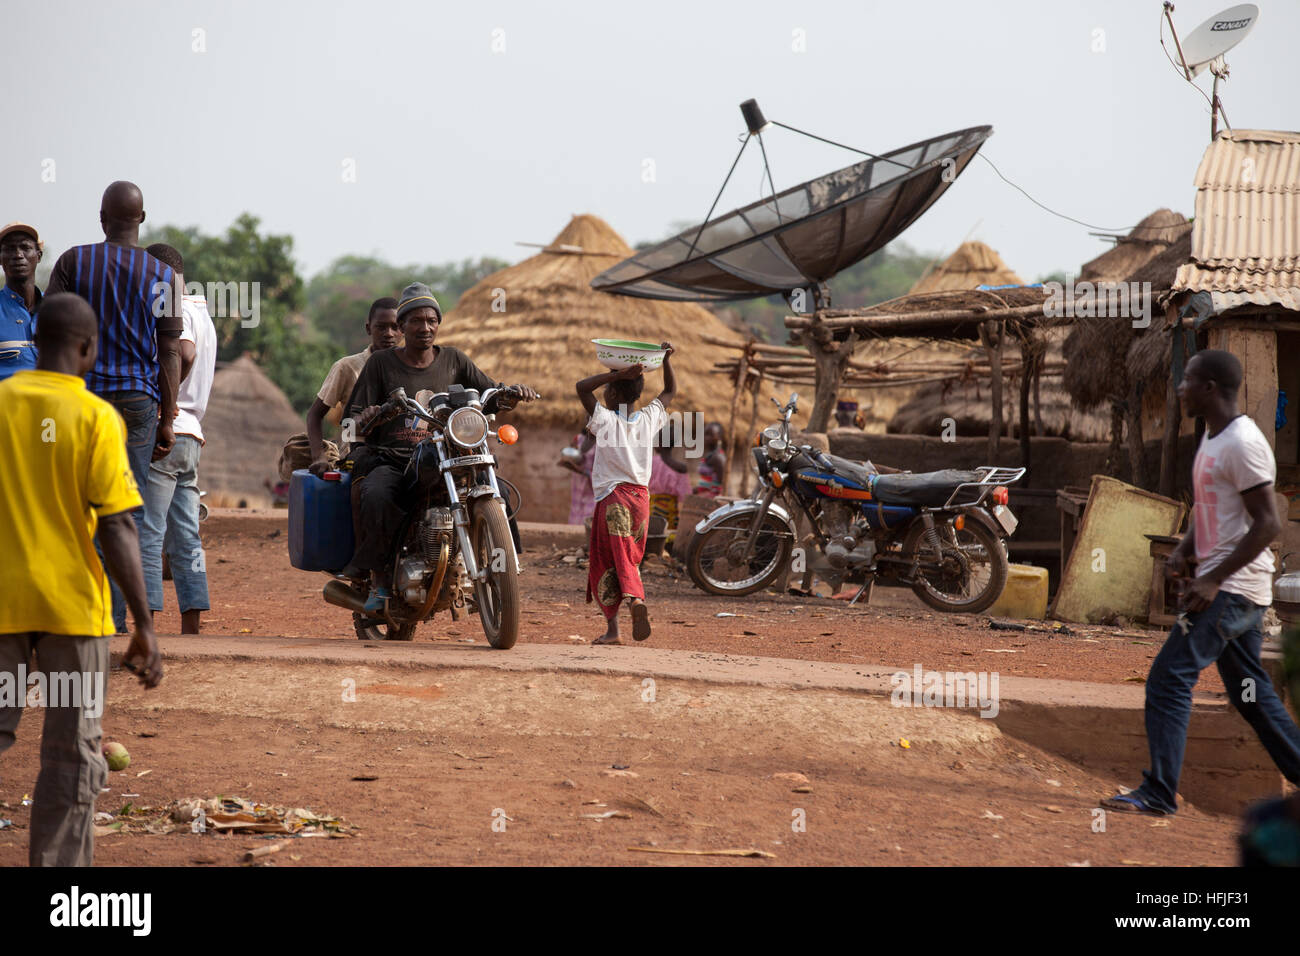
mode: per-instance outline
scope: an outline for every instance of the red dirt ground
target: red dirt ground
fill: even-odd
[[[1221,865],[1233,862],[1236,819],[1189,808],[1163,821],[1109,813],[1105,833],[1092,830],[1096,801],[1119,784],[1001,734],[992,723],[951,711],[891,707],[887,699],[849,693],[663,680],[652,703],[635,677],[588,673],[387,666],[380,643],[373,665],[313,665],[240,657],[171,660],[163,686],[147,693],[121,670],[112,676],[104,736],[127,743],[133,764],[111,777],[100,811],[225,794],[337,814],[361,829],[354,839],[295,839],[267,865],[502,864],[598,864]],[[645,571],[656,647],[928,669],[993,670],[1012,675],[1119,683],[1142,679],[1163,635],[1155,631],[1079,628],[1071,635],[991,630],[983,618],[939,615],[923,610],[902,592],[876,591],[882,606],[849,609],[840,601],[767,594],[729,605],[692,588],[661,563]],[[206,540],[213,608],[205,623],[208,633],[333,638],[355,645],[348,614],[319,600],[324,577],[294,570],[288,565],[284,536],[253,522]],[[600,630],[599,615],[583,604],[585,572],[550,552],[526,555],[524,642],[569,644],[574,633],[588,640]],[[105,834],[96,845],[100,865],[233,865],[262,838],[200,835]],[[0,763],[0,814],[16,825],[0,833],[0,866],[25,862],[28,810],[20,801],[36,779],[40,716],[32,713]],[[484,644],[476,617],[424,625],[416,640]],[[770,859],[661,855],[628,850],[631,845],[673,849],[755,848],[774,854]],[[174,604],[157,622],[164,634],[179,629]],[[358,689],[355,702],[341,701],[339,687],[350,679]],[[803,773],[807,784],[773,775]],[[613,809],[627,816],[587,818]]]

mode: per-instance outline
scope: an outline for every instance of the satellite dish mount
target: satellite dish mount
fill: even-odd
[[[1172,20],[1173,3],[1165,0],[1163,7],[1164,19],[1169,23],[1178,57],[1175,65],[1189,83],[1207,66],[1214,78],[1210,97],[1211,115],[1211,141],[1217,137],[1219,116],[1223,117],[1225,129],[1232,130],[1218,93],[1220,81],[1228,79],[1229,69],[1223,55],[1242,40],[1255,24],[1259,15],[1259,7],[1250,3],[1242,4],[1226,9],[1207,20],[1180,41]]]

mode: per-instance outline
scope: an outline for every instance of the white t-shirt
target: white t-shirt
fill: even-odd
[[[213,381],[217,354],[216,332],[204,297],[200,295],[185,295],[182,300],[183,328],[181,339],[194,343],[196,354],[188,376],[178,386],[178,413],[173,425],[175,435],[190,435],[204,441],[200,423],[206,410]]]
[[[655,441],[667,418],[663,404],[657,398],[627,418],[598,402],[587,425],[596,440],[591,476],[594,498],[598,502],[611,493],[619,483],[648,486],[652,473]]]
[[[1243,414],[1234,419],[1212,439],[1206,431],[1196,455],[1193,468],[1194,503],[1193,515],[1198,577],[1210,572],[1229,555],[1248,531],[1252,523],[1241,492],[1275,481],[1276,471],[1275,459],[1265,437],[1251,418]],[[1225,579],[1220,589],[1245,597],[1256,605],[1271,605],[1274,564],[1271,551],[1266,547],[1252,561]]]

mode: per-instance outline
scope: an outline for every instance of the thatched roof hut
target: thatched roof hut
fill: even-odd
[[[1148,215],[1126,236],[1117,237],[1113,247],[1082,266],[1077,281],[1112,282],[1127,280],[1145,264],[1161,254],[1181,238],[1190,235],[1191,223],[1180,213],[1161,208]]]
[[[206,441],[200,463],[200,484],[214,504],[235,504],[240,498],[251,504],[269,502],[270,496],[264,482],[278,480],[278,457],[288,437],[304,430],[304,423],[282,391],[267,377],[251,357],[245,355],[216,370],[206,412],[202,423]]]
[[[733,398],[733,386],[725,377],[709,372],[714,363],[729,357],[727,351],[703,340],[705,335],[742,341],[711,313],[695,303],[659,301],[597,292],[589,286],[595,275],[634,252],[606,222],[592,215],[575,215],[547,248],[532,257],[489,276],[465,292],[439,335],[439,342],[461,348],[490,375],[535,387],[544,398],[511,412],[511,420],[536,425],[562,425],[576,429],[584,418],[574,391],[575,381],[603,370],[594,356],[593,338],[616,338],[657,342],[671,340],[677,349],[673,362],[678,380],[677,410],[702,412],[708,417],[725,420]],[[646,391],[659,387],[658,373],[652,373]]]
[[[1172,330],[1165,325],[1160,315],[1154,313],[1151,326],[1138,335],[1130,347],[1126,359],[1127,370],[1131,380],[1142,384],[1146,390],[1163,389],[1170,371],[1171,353],[1170,337]],[[1187,229],[1177,241],[1128,277],[1129,282],[1150,283],[1153,314],[1157,308],[1154,303],[1171,288],[1179,267],[1191,261],[1191,231]]]
[[[1095,409],[1117,394],[1126,393],[1128,386],[1141,381],[1145,386],[1162,385],[1168,373],[1169,337],[1157,304],[1160,294],[1170,289],[1179,266],[1191,259],[1191,231],[1189,222],[1172,243],[1153,256],[1147,256],[1129,273],[1113,281],[1150,285],[1151,325],[1144,330],[1133,329],[1131,322],[1108,317],[1076,319],[1063,348],[1067,364],[1063,383],[1078,408]]]
[[[1023,285],[1025,281],[1010,269],[995,250],[980,241],[968,241],[963,243],[943,263],[928,271],[910,288],[909,295],[956,290],[974,289],[981,285]]]

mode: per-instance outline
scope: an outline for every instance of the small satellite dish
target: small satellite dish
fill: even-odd
[[[590,283],[594,290],[655,299],[707,301],[738,300],[811,289],[815,299],[828,294],[824,284],[837,273],[885,246],[918,219],[949,187],[992,133],[992,126],[978,126],[938,136],[868,159],[781,192],[714,219],[711,211],[704,223],[638,253],[597,275]],[[759,138],[768,125],[794,129],[766,119],[752,99],[741,105],[750,136]]]
[[[1197,76],[1216,59],[1238,44],[1252,29],[1259,15],[1259,9],[1255,4],[1247,3],[1231,7],[1210,18],[1181,40],[1180,49],[1186,74],[1189,79]]]

